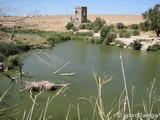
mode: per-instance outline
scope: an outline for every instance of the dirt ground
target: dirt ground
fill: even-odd
[[[35,28],[48,31],[65,31],[65,27],[66,23],[70,20],[71,17],[74,18],[74,15],[58,15],[56,16],[42,16],[28,17],[21,22],[17,21],[16,24],[20,25],[19,26],[23,25],[24,26],[29,26],[29,28]],[[107,15],[88,15],[88,19],[92,21],[94,21],[96,17],[98,17],[103,18],[106,22],[108,24],[115,24],[119,22],[121,22],[127,25],[134,23],[139,23],[143,21],[143,19],[141,15],[109,15],[105,14]],[[0,18],[1,19],[3,19],[7,21],[9,20],[10,21],[22,19],[24,17],[6,17],[4,18]],[[6,22],[5,24],[12,26],[15,23],[11,22]]]

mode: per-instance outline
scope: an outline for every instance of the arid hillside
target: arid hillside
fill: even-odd
[[[22,21],[17,21],[16,24],[18,24],[20,26],[24,26],[28,27],[29,26],[31,28],[35,28],[48,31],[65,31],[65,27],[66,23],[70,20],[71,17],[74,18],[74,15],[58,15],[56,16],[44,16],[28,17]],[[89,20],[94,21],[96,17],[99,17],[105,19],[107,24],[115,24],[119,22],[121,22],[127,25],[134,23],[139,23],[143,21],[142,16],[140,15],[88,15],[88,19],[91,19]],[[3,19],[7,21],[10,21],[22,19],[24,17],[7,17],[3,18],[0,18],[1,19]],[[15,22],[5,22],[5,24],[11,26],[15,24]]]

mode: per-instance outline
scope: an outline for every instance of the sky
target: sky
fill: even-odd
[[[160,0],[0,0],[0,8],[3,8],[6,12],[7,15],[11,15],[22,16],[35,13],[41,15],[57,15],[74,14],[75,5],[76,6],[86,6],[88,9],[88,14],[140,14],[144,12],[155,5],[156,4],[160,4]]]

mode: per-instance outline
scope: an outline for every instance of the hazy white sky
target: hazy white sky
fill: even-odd
[[[0,0],[0,7],[4,8],[9,9],[7,13],[7,14],[12,15],[24,15],[29,13],[33,13],[35,10],[39,11],[39,14],[42,15],[49,15],[66,14],[74,14],[74,10],[75,6],[84,6],[88,7],[88,14],[140,14],[147,10],[148,8],[152,7],[156,4],[160,4],[160,0]]]

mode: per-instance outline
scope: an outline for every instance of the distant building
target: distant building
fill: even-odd
[[[77,7],[75,7],[75,20],[74,21],[76,26],[77,24],[77,26],[83,23],[87,23],[87,7],[79,6]]]

